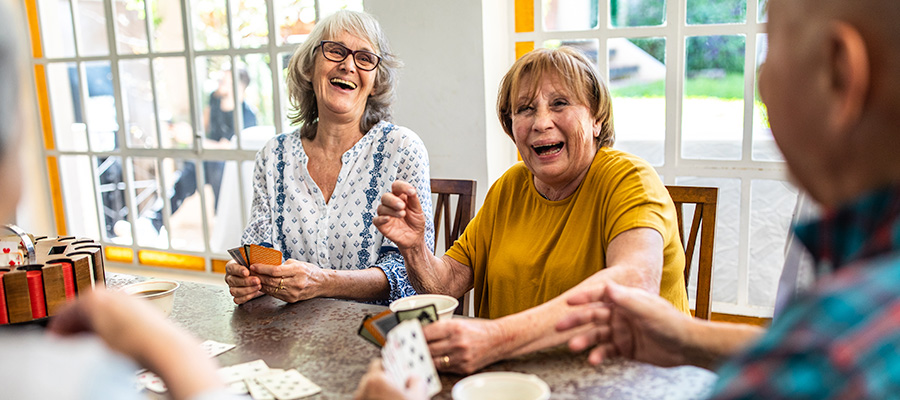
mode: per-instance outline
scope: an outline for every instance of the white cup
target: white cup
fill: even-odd
[[[546,382],[534,375],[514,372],[487,372],[470,376],[461,380],[453,386],[451,394],[453,400],[479,400],[483,399],[502,400],[547,400],[550,396],[550,389]]]
[[[434,304],[440,320],[450,319],[458,305],[458,300],[450,296],[435,294],[422,294],[401,298],[392,302],[389,307],[392,312],[407,310],[426,306],[429,304]]]
[[[152,280],[128,285],[121,288],[124,293],[148,300],[156,307],[167,317],[171,314],[174,305],[175,291],[180,286],[179,282],[166,280]]]

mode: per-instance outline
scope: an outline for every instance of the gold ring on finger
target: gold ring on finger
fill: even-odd
[[[442,367],[445,368],[449,367],[450,363],[450,359],[449,355],[445,355],[440,358],[440,362]]]

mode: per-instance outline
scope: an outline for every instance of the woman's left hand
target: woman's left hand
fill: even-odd
[[[499,326],[495,321],[480,319],[468,319],[461,318],[444,321],[439,321],[423,327],[423,332],[426,338],[435,366],[439,371],[466,374],[470,374],[492,363],[505,358],[502,350],[498,344],[501,339]]]
[[[280,265],[253,264],[250,268],[260,279],[262,286],[262,292],[289,303],[305,300],[322,296],[322,284],[325,278],[324,270],[313,264],[289,259]]]

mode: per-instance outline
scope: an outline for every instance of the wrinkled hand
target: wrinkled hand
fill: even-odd
[[[559,332],[587,325],[594,325],[588,332],[570,339],[569,346],[572,351],[581,351],[593,346],[588,358],[591,364],[596,365],[608,358],[619,356],[666,367],[686,364],[684,348],[687,338],[686,326],[691,322],[690,318],[673,307],[666,301],[660,297],[640,289],[627,287],[609,282],[604,289],[577,293],[568,299],[569,305],[582,305],[589,304],[594,306],[576,310],[563,318],[555,327]]]
[[[373,219],[373,223],[383,235],[395,243],[402,249],[408,249],[423,245],[425,240],[426,217],[414,187],[408,183],[399,180],[392,183],[391,192],[383,194],[380,204],[377,209],[378,216]]]
[[[435,366],[439,371],[466,374],[470,374],[492,363],[503,359],[504,355],[497,345],[497,341],[500,337],[496,322],[488,320],[460,318],[436,322],[423,327],[423,332],[426,338]]]
[[[417,377],[412,376],[406,384],[405,388],[398,387],[386,374],[384,370],[380,359],[373,359],[370,363],[368,370],[361,380],[354,396],[354,400],[423,400],[428,398],[427,393],[427,389],[423,381]]]
[[[252,274],[248,268],[238,264],[235,260],[231,260],[226,263],[225,271],[226,269],[225,281],[228,286],[234,302],[239,305],[255,298],[263,295],[261,282],[259,277]]]
[[[289,259],[281,265],[254,264],[250,266],[250,271],[257,276],[261,283],[260,291],[286,302],[291,303],[318,297],[321,297],[322,284],[325,280],[325,272],[319,267],[310,263]]]

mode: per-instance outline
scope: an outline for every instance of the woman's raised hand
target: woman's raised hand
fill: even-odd
[[[426,217],[423,211],[415,188],[407,182],[397,180],[392,185],[391,192],[383,194],[380,205],[377,209],[378,216],[373,219],[374,224],[384,236],[392,241],[402,250],[424,245],[425,235]]]

